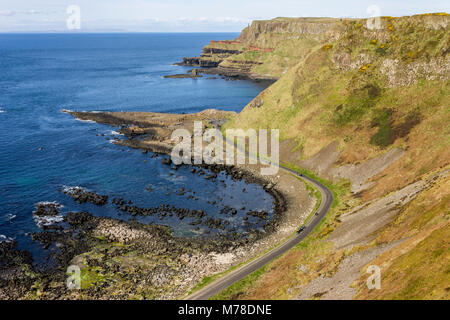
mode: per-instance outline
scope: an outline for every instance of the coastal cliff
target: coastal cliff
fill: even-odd
[[[208,68],[199,72],[214,74],[218,74],[230,77],[271,80],[276,80],[300,59],[321,43],[332,36],[332,30],[340,25],[341,19],[323,18],[278,18],[273,20],[263,21],[255,21],[241,33],[239,37],[233,40],[213,41],[207,46],[203,48],[201,55],[197,57],[184,58],[180,65]]]
[[[221,62],[218,68],[237,67],[232,61],[247,55],[249,61],[260,63],[243,72],[251,77],[269,75],[279,79],[247,105],[237,117],[225,124],[223,128],[255,128],[280,129],[281,161],[296,170],[323,178],[338,199],[325,221],[302,245],[271,264],[257,275],[238,283],[217,297],[227,299],[433,299],[449,299],[445,265],[449,258],[448,238],[450,233],[449,213],[450,153],[449,137],[450,65],[449,14],[437,13],[402,17],[382,17],[377,21],[362,19],[279,19],[255,22],[235,40],[245,48],[241,54],[228,57]],[[381,290],[372,290],[365,285],[368,278],[367,268],[371,264],[381,269]],[[249,51],[251,45],[271,52]]]

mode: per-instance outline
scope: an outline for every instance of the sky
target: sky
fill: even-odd
[[[364,18],[377,15],[400,16],[431,12],[450,12],[450,0],[343,0],[339,1],[333,0],[195,0],[0,0],[0,32],[239,32],[254,20],[263,20],[278,17],[354,17]]]

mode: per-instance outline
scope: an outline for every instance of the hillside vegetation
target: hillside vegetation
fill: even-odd
[[[239,60],[254,61],[251,72],[278,77],[278,81],[259,95],[234,119],[227,123],[224,128],[279,128],[282,141],[281,161],[300,170],[309,170],[343,189],[326,221],[305,242],[258,273],[222,293],[221,298],[276,298],[325,299],[329,298],[386,299],[448,299],[450,295],[449,243],[450,193],[449,169],[450,165],[450,113],[449,14],[439,13],[396,18],[382,16],[379,29],[370,29],[365,19],[279,19],[255,22],[241,34],[236,43],[222,44],[228,48],[240,46],[238,54],[232,54],[219,64],[224,67],[236,65]],[[368,290],[366,269],[370,264],[381,267],[382,279],[381,290]]]

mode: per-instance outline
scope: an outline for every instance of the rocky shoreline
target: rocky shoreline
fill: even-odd
[[[192,72],[196,75],[200,74],[217,75],[229,80],[246,80],[275,82],[279,77],[271,75],[258,73],[253,71],[255,66],[263,65],[263,63],[257,59],[242,59],[242,54],[246,52],[257,53],[269,53],[274,50],[271,48],[261,48],[254,46],[248,46],[247,43],[239,41],[212,41],[209,45],[203,48],[200,57],[184,57],[181,62],[174,63],[173,65],[195,67],[194,69],[190,70],[186,77]],[[167,76],[168,77],[181,78],[183,75]]]
[[[255,64],[259,63],[249,61],[240,63],[238,67],[227,67],[227,68],[219,66],[204,66],[196,64],[182,63],[176,63],[175,65],[195,67],[199,67],[190,70],[185,74],[167,75],[163,78],[181,79],[190,78],[200,78],[204,75],[217,75],[227,80],[251,80],[257,82],[266,82],[270,84],[274,83],[278,79],[275,77],[255,74],[250,72],[250,68]],[[196,75],[192,75],[193,72]]]
[[[0,242],[0,256],[6,257],[6,261],[0,260],[0,299],[173,299],[180,298],[205,277],[226,270],[230,267],[260,254],[292,233],[302,221],[314,205],[303,184],[297,179],[284,173],[272,178],[261,177],[257,166],[203,165],[191,166],[191,170],[207,179],[215,180],[220,173],[224,173],[234,179],[262,185],[274,199],[273,216],[270,220],[267,212],[247,209],[244,225],[250,218],[262,222],[263,230],[247,225],[245,236],[227,228],[227,216],[238,214],[235,209],[225,206],[220,213],[226,219],[210,217],[201,210],[192,210],[165,205],[152,208],[139,208],[130,201],[122,198],[111,198],[78,188],[64,188],[60,191],[80,203],[88,202],[101,207],[110,202],[123,212],[132,216],[130,221],[94,216],[88,212],[75,212],[61,213],[61,208],[56,203],[44,203],[36,204],[35,218],[51,221],[42,225],[43,231],[31,234],[32,240],[41,243],[44,249],[49,251],[53,264],[43,269],[38,268],[33,262],[30,254],[17,248],[14,242]],[[182,126],[190,126],[194,120],[203,120],[210,126],[220,126],[227,119],[234,117],[234,113],[207,110],[199,114],[181,115],[142,113],[70,113],[77,118],[115,126],[124,136],[124,140],[114,140],[116,144],[142,149],[142,153],[153,152],[151,158],[170,153],[172,146],[168,138],[173,129]],[[162,219],[166,216],[172,215],[182,220],[186,217],[193,219],[192,226],[204,226],[212,230],[220,231],[205,237],[195,238],[174,237],[170,228],[162,225],[145,224],[134,221],[133,217],[154,215]],[[74,265],[80,268],[82,280],[81,290],[68,290],[66,286],[67,268]],[[167,165],[169,170],[176,170],[168,157],[163,156],[161,161]]]
[[[256,230],[251,230],[249,237],[242,237],[235,233],[229,233],[203,238],[186,238],[173,236],[170,229],[162,225],[144,224],[132,220],[126,221],[103,217],[96,217],[88,212],[70,212],[61,214],[60,206],[54,203],[38,203],[34,213],[36,217],[49,219],[62,215],[63,218],[43,227],[43,231],[31,234],[31,239],[41,244],[44,250],[47,250],[53,263],[44,269],[34,264],[30,252],[17,249],[17,243],[10,241],[0,242],[0,299],[175,299],[183,295],[204,277],[224,270],[232,264],[229,258],[230,253],[239,250],[243,250],[264,237],[267,233]],[[68,290],[66,286],[67,268],[74,265],[80,268],[83,281],[81,290]],[[190,210],[164,206],[157,209],[155,214],[165,214],[174,210],[181,221],[185,215],[195,215],[200,219],[206,215],[200,210]],[[203,222],[212,229],[220,229],[221,223],[210,216]],[[133,215],[147,213],[149,209],[141,209],[128,205],[124,207]],[[79,197],[104,198],[92,192],[76,191]],[[266,232],[277,228],[276,218],[266,225]],[[124,199],[112,199],[112,203],[125,204]],[[284,207],[280,205],[276,210],[280,217]],[[282,194],[277,194],[278,203],[282,201]],[[141,292],[135,289],[137,285],[142,288]]]

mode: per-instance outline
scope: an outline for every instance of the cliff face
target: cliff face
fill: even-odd
[[[450,16],[444,13],[419,15],[399,18],[381,17],[379,28],[371,28],[371,21],[364,20],[306,19],[278,19],[268,22],[255,22],[235,40],[248,50],[220,61],[219,67],[228,68],[235,65],[232,61],[251,54],[248,48],[252,46],[272,51],[254,54],[254,59],[241,59],[261,63],[250,67],[249,73],[278,76],[279,80],[253,100],[235,119],[227,123],[224,128],[272,128],[281,130],[281,161],[301,170],[307,170],[329,181],[338,201],[324,222],[308,240],[297,249],[275,262],[256,280],[237,292],[229,291],[221,297],[266,299],[275,298],[423,298],[448,299],[450,295],[444,266],[450,257],[448,242],[440,239],[450,237],[449,209],[450,191],[450,115],[449,111],[450,91]],[[369,264],[381,267],[382,290],[368,290],[366,268]]]
[[[339,25],[341,19],[319,18],[279,18],[268,21],[256,21],[243,31],[237,39],[225,41],[213,41],[204,48],[200,57],[184,58],[181,64],[190,66],[215,68],[202,72],[222,74],[226,76],[256,79],[265,79],[276,80],[301,58],[332,35],[331,31]]]
[[[403,35],[397,41],[411,42],[420,30],[413,27],[414,24],[421,25],[424,30],[433,30],[446,29],[448,17],[444,15],[434,14],[400,18],[383,17],[381,20],[382,28],[373,30],[367,29],[367,20],[322,18],[279,18],[267,21],[254,21],[249,27],[245,28],[236,40],[213,41],[203,49],[200,57],[191,57],[183,59],[182,65],[211,69],[199,71],[205,73],[220,74],[225,76],[243,78],[276,80],[297,64],[310,53],[329,43],[337,43],[340,50],[334,50],[335,54],[334,61],[340,68],[345,69],[359,67],[361,63],[369,60],[364,54],[359,55],[357,61],[349,62],[352,58],[347,50],[354,44],[349,37],[351,33],[356,40],[362,37],[356,32],[362,32],[364,40],[371,36],[382,42],[389,39],[396,32]],[[391,56],[404,55],[406,52],[399,52],[406,49],[397,45],[394,52],[390,51]],[[390,68],[390,61],[386,61],[384,68],[386,73]],[[419,52],[411,53],[411,59],[415,60]],[[378,53],[387,52],[387,48],[379,48]],[[356,30],[350,30],[348,26],[359,26]],[[415,69],[423,69],[423,65],[416,65]],[[409,39],[406,35],[409,31],[413,37]],[[429,49],[435,44],[431,41],[428,45]],[[356,48],[361,49],[362,44],[358,43]],[[429,63],[427,67],[437,68]],[[407,31],[408,26],[415,30]],[[400,80],[390,79],[395,82]],[[340,38],[343,42],[337,42]]]

